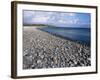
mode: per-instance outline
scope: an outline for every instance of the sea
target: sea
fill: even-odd
[[[61,38],[68,39],[74,41],[76,41],[87,45],[90,46],[91,36],[91,32],[90,28],[73,28],[67,27],[69,28],[63,27],[44,27],[42,28],[38,28],[41,30],[47,32],[56,36],[63,37]]]

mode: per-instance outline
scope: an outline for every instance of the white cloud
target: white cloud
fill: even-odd
[[[51,16],[50,19],[51,20],[55,20],[57,18],[55,16]]]
[[[73,24],[75,22],[72,20],[60,20],[62,19],[58,20],[59,23],[64,24]]]
[[[77,14],[75,13],[66,13],[70,16],[75,16]]]
[[[73,20],[73,24],[77,24],[79,21],[78,17],[77,19],[75,19]]]
[[[66,23],[66,21],[65,20],[61,20],[61,19],[57,22],[62,23]]]
[[[47,12],[46,14],[50,15],[54,14],[54,12]]]
[[[36,13],[33,11],[24,11],[24,17],[30,17],[34,15]]]
[[[47,22],[50,17],[48,16],[36,16],[31,20],[34,22]]]
[[[64,24],[77,24],[79,20],[80,19],[76,18],[76,13],[72,13],[71,12],[67,13],[61,13],[60,16],[61,16],[60,20],[58,20],[59,23]]]
[[[67,13],[61,13],[60,16],[62,17],[69,16],[67,17],[72,17],[76,16],[76,13],[72,13],[71,12]]]
[[[61,20],[63,19],[58,20],[59,23],[64,24],[78,24],[79,20],[78,18],[76,19],[71,19]]]

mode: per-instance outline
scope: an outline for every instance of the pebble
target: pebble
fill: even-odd
[[[66,67],[70,67],[87,66],[91,66],[91,60],[90,47],[80,43],[75,42],[65,39],[63,39],[42,31],[35,28],[35,29],[31,27],[27,28],[24,27],[23,32],[23,39],[24,37],[23,42],[23,69],[31,69],[48,68],[55,68]]]

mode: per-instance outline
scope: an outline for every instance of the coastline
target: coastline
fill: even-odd
[[[48,31],[41,28],[36,28],[38,29],[45,32],[49,33],[55,36],[60,37],[64,39],[72,41],[78,43],[85,45],[90,47],[91,46],[90,43],[86,43],[82,41],[76,40],[70,39],[72,38],[65,37],[61,35],[54,33]]]
[[[54,68],[67,67],[71,67],[86,66],[90,66],[91,64],[91,58],[90,51],[90,47],[84,44],[79,43],[74,41],[65,39],[61,37],[53,35],[44,31],[37,29],[35,28],[37,27],[30,27],[26,26],[28,27],[23,27],[23,60],[24,58],[23,63],[23,69],[34,69],[39,68],[37,69],[46,68]]]

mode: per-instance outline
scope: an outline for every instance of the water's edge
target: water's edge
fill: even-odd
[[[81,41],[72,39],[67,37],[62,36],[58,34],[51,32],[42,28],[36,28],[38,29],[45,32],[49,33],[55,36],[60,37],[64,39],[70,40],[81,44],[86,44],[84,45],[90,46],[90,43],[92,42],[87,42],[89,43]]]

